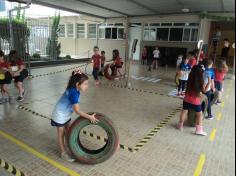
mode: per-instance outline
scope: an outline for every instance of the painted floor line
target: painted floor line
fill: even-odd
[[[222,114],[223,113],[219,112],[217,114],[217,119],[219,122],[222,118]]]
[[[210,140],[212,143],[214,141],[216,134],[216,129],[213,129],[210,135],[209,141]]]
[[[47,162],[58,169],[68,174],[70,175],[68,176],[79,176],[81,175],[76,172],[70,169],[55,161],[49,158],[43,154],[37,151],[31,147],[24,143],[12,136],[0,130],[0,136],[1,136],[6,139],[17,145],[29,153],[30,153],[43,160]]]
[[[206,158],[205,154],[201,154],[199,158],[199,160],[195,171],[193,176],[200,176],[204,165],[205,163]]]

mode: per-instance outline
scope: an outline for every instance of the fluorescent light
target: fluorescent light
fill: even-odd
[[[183,11],[181,12],[187,13],[191,10],[187,8],[184,8],[180,10]]]

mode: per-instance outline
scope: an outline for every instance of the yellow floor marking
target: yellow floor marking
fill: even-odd
[[[46,156],[45,155],[40,153],[26,144],[20,141],[14,137],[0,130],[0,136],[1,136],[19,146],[26,151],[47,162],[53,166],[66,173],[70,175],[68,176],[80,176],[79,174],[72,170],[51,159]]]
[[[200,175],[202,171],[202,169],[204,165],[206,158],[205,154],[201,154],[195,171],[194,174],[194,176],[200,176]]]
[[[225,104],[225,102],[222,102],[221,105],[222,108],[224,108]]]
[[[218,121],[221,120],[222,116],[222,114],[223,113],[219,112],[217,114],[217,119]]]
[[[210,135],[210,138],[209,139],[211,142],[214,141],[216,133],[216,129],[213,129]]]

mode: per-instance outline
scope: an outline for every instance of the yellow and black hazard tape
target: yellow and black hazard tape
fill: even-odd
[[[181,99],[178,97],[167,95],[166,94],[153,91],[144,90],[132,87],[128,87],[124,85],[113,84],[105,83],[106,84],[101,84],[102,86],[111,87],[126,89],[129,89],[127,90],[143,93],[145,93],[157,95],[168,97],[176,99]]]
[[[150,131],[151,132],[147,134],[143,139],[138,142],[134,148],[134,149],[136,152],[140,150],[143,146],[144,148],[144,145],[148,143],[155,135],[156,134],[165,126],[166,126],[166,125],[171,119],[173,117],[177,114],[176,113],[182,110],[182,107],[179,107],[172,112],[158,124],[155,128]]]
[[[21,105],[19,105],[18,108],[19,109],[23,110],[32,114],[36,116],[40,117],[50,120],[52,119],[49,117],[36,112],[35,111],[25,107]]]
[[[20,106],[19,104],[18,109],[23,110],[32,114],[36,116],[41,117],[46,119],[51,120],[51,118],[45,115],[39,114],[41,113],[35,112],[35,111],[25,107],[21,105]],[[90,132],[88,132],[84,130],[81,132],[86,135],[96,139],[100,141],[107,142],[107,139],[101,136],[96,135]],[[126,150],[130,152],[134,152],[134,150],[130,147],[128,147],[122,144],[120,144],[120,148],[124,150]]]
[[[2,159],[0,159],[0,166],[8,172],[12,174],[12,175],[19,176],[26,176],[23,172],[16,168],[12,165],[8,163]]]
[[[108,139],[105,138],[101,136],[96,135],[90,132],[88,132],[84,130],[83,129],[82,133],[95,139],[103,142],[107,142]],[[135,150],[133,148],[125,146],[126,145],[120,144],[120,148],[127,151],[131,152],[135,152]]]
[[[66,69],[56,71],[43,74],[35,75],[30,75],[29,78],[31,79],[39,77],[49,76],[50,75],[54,75],[60,73],[65,72],[76,69],[76,68],[80,68],[86,66],[87,64],[88,63],[74,67]]]

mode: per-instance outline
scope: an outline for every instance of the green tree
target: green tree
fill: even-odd
[[[58,59],[59,56],[61,52],[61,45],[58,41],[59,24],[60,22],[60,13],[56,14],[58,13],[56,12],[53,18],[53,23],[51,29],[50,37],[48,39],[47,48],[46,46],[46,51],[47,55],[55,60]]]

